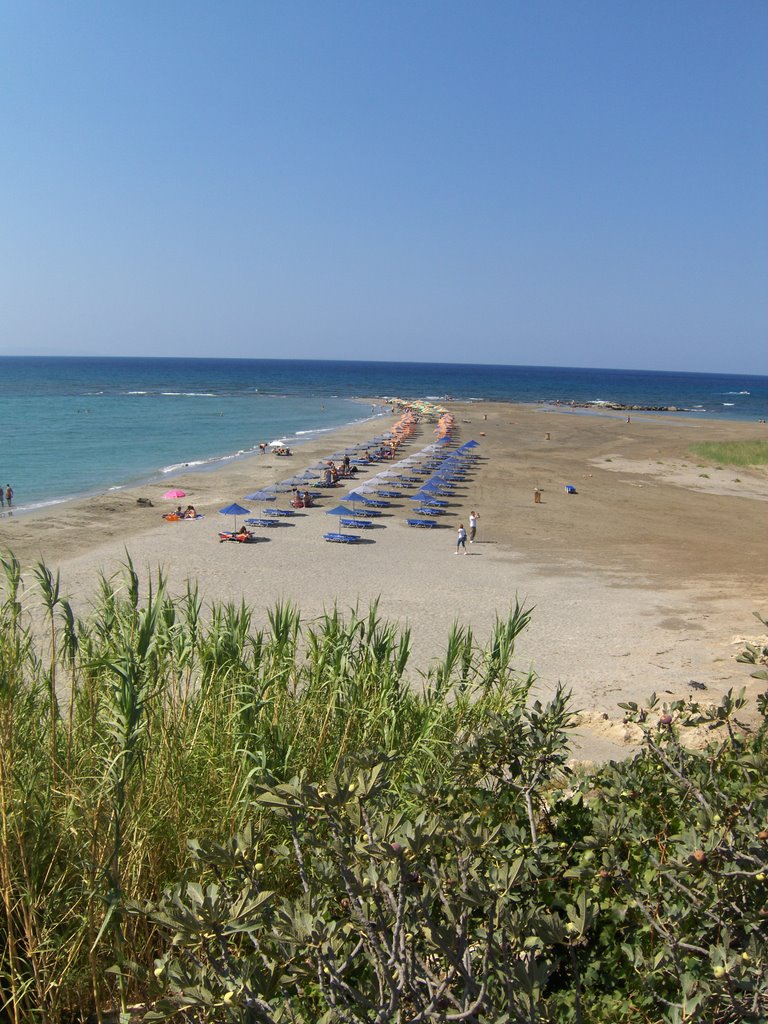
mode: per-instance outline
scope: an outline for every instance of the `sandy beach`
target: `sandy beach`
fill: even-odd
[[[341,430],[299,448],[290,459],[258,454],[209,472],[186,473],[153,485],[0,518],[0,544],[28,566],[40,560],[61,572],[63,589],[83,615],[101,573],[114,573],[128,552],[137,568],[146,572],[162,567],[173,591],[183,589],[186,579],[197,579],[205,599],[245,599],[259,625],[277,600],[291,599],[308,620],[336,602],[345,608],[379,599],[382,615],[412,626],[414,671],[442,652],[453,621],[471,626],[483,642],[496,616],[504,616],[516,600],[534,607],[532,623],[517,646],[517,666],[536,670],[536,691],[544,698],[562,681],[583,711],[579,753],[588,760],[619,756],[633,749],[636,738],[623,726],[618,701],[644,699],[654,690],[666,700],[691,695],[708,702],[744,685],[751,697],[763,689],[735,659],[743,639],[761,635],[753,611],[768,612],[768,471],[708,467],[689,452],[692,442],[765,438],[767,426],[645,414],[595,413],[493,403],[451,404],[460,441],[479,440],[473,478],[459,489],[439,530],[416,530],[405,525],[413,503],[397,500],[359,546],[326,544],[321,535],[336,524],[324,514],[350,489],[343,483],[284,527],[256,530],[258,544],[219,544],[218,531],[230,525],[216,510],[236,500],[258,515],[264,503],[244,501],[244,494],[301,471],[317,459],[385,428],[381,420]],[[160,516],[173,505],[161,498],[168,487],[181,487],[204,518],[194,523],[165,523]],[[466,557],[455,555],[455,532],[473,508],[480,514],[477,536]],[[433,441],[433,425],[424,423],[398,457],[405,458]],[[534,505],[533,488],[541,489],[542,502]],[[137,504],[138,496],[152,500],[152,508]],[[360,475],[367,480],[381,465]]]

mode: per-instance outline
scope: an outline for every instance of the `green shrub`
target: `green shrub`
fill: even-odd
[[[529,615],[517,605],[482,646],[459,624],[450,632],[445,655],[418,675],[409,669],[410,635],[381,620],[377,611],[330,612],[309,624],[287,603],[271,610],[265,630],[253,630],[250,609],[232,604],[203,609],[195,587],[172,600],[161,576],[143,585],[129,562],[121,576],[104,581],[92,616],[77,620],[55,576],[39,565],[27,592],[17,560],[7,557],[0,620],[0,992],[5,1017],[14,1024],[82,1019],[142,999],[149,1019],[171,1015],[237,1022],[510,1021],[624,1024],[757,1022],[767,1019],[768,769],[765,725],[752,735],[736,721],[744,700],[730,694],[715,708],[687,702],[623,706],[644,734],[638,756],[584,775],[569,768],[572,711],[562,690],[546,704],[530,700],[531,677],[514,671],[514,644]],[[690,751],[680,740],[688,728],[711,730],[712,742],[705,751]],[[763,648],[746,648],[742,659],[761,666]]]

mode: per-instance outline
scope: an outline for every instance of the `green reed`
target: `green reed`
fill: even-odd
[[[515,639],[529,619],[519,606],[497,622],[487,647],[479,648],[471,631],[454,626],[444,658],[420,672],[410,666],[411,631],[382,619],[376,603],[364,611],[333,609],[306,623],[295,606],[282,602],[267,612],[265,628],[254,628],[252,610],[241,603],[217,603],[205,609],[196,586],[172,596],[161,573],[143,582],[128,558],[120,575],[101,579],[94,611],[80,620],[62,593],[60,577],[39,564],[26,579],[16,558],[2,557],[0,619],[0,1008],[12,1023],[60,1021],[64,1016],[119,1006],[124,1014],[142,965],[151,964],[157,938],[147,923],[123,913],[125,901],[150,899],[186,871],[189,839],[225,842],[238,828],[249,827],[267,843],[281,840],[253,797],[263,779],[325,778],[349,758],[375,751],[394,757],[393,778],[406,804],[413,780],[439,783],[447,751],[501,714],[524,705],[532,678],[518,676],[512,665]]]

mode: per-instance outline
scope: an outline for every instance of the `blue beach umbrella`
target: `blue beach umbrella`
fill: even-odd
[[[276,500],[276,493],[269,490],[258,490],[249,494],[245,495],[246,500],[254,501],[269,502]]]
[[[246,515],[250,513],[250,510],[236,503],[234,503],[219,510],[220,514],[225,515],[232,515],[234,518],[234,529],[236,530],[237,525],[236,520],[238,516]]]
[[[343,497],[343,500],[347,501],[356,502],[362,502],[364,499],[362,495],[355,491],[353,491]]]
[[[339,530],[341,533],[341,517],[354,517],[354,511],[342,505],[339,505],[332,509],[327,511],[326,514],[331,515],[338,516],[340,520],[339,525]]]

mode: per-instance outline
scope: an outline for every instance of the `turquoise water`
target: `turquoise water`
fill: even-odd
[[[584,369],[322,361],[48,358],[1,357],[0,366],[0,480],[13,486],[18,507],[26,508],[141,481],[166,477],[182,467],[204,468],[255,450],[260,442],[282,439],[292,446],[348,423],[383,415],[385,397],[535,402],[606,401],[646,405],[673,405],[691,410],[687,415],[759,421],[768,417],[768,377]]]

